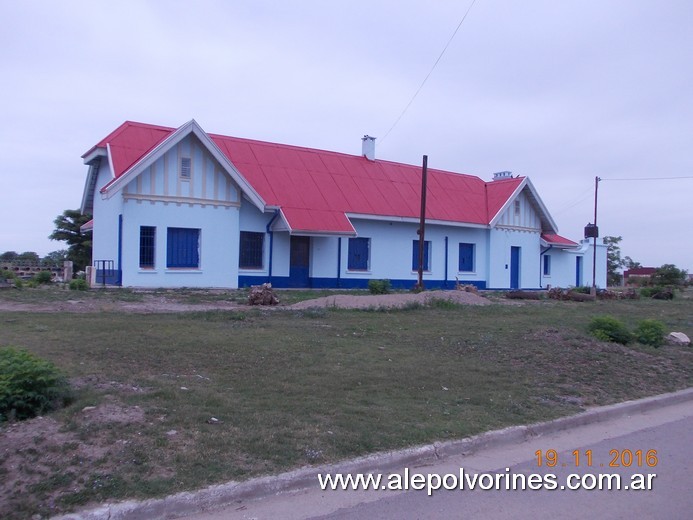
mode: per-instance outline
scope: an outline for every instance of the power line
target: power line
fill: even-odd
[[[399,122],[407,111],[426,83],[438,64],[468,15],[476,0],[472,0],[472,1],[458,25],[428,73],[410,100],[389,129],[380,140],[381,144]]]
[[[559,215],[564,213],[568,210],[584,202],[591,195],[593,191],[593,187],[591,186],[580,194],[575,202],[567,206],[562,207],[559,211],[555,212],[554,211],[554,215]]]
[[[661,180],[665,180],[688,179],[693,179],[693,176],[676,176],[674,177],[653,177],[631,178],[600,178],[600,181],[608,180],[609,181],[638,181]]]

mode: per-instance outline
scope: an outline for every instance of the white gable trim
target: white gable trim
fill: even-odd
[[[536,204],[540,214],[539,217],[542,223],[542,231],[547,231],[557,233],[558,229],[555,222],[528,177],[525,177],[505,203],[494,216],[491,220],[489,226],[495,227],[505,211],[511,206],[523,190],[527,189],[531,195],[532,201]]]
[[[244,195],[260,210],[264,211],[266,204],[260,196],[194,119],[176,129],[176,130],[141,158],[119,177],[111,182],[102,192],[102,196],[107,199],[117,193],[126,185],[153,164],[169,150],[190,134],[195,135],[205,147],[210,154],[219,162],[226,172],[239,186]],[[115,172],[113,166],[110,145],[107,145],[108,154],[111,171]]]

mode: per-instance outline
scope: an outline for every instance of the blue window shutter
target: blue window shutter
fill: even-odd
[[[370,239],[359,237],[357,238],[350,238],[348,246],[348,269],[353,270],[368,270],[369,248]]]
[[[459,272],[474,272],[474,244],[468,243],[459,243]]]
[[[414,240],[413,243],[412,266],[412,271],[417,271],[419,267],[419,240]],[[430,269],[429,257],[430,241],[424,241],[424,246],[423,271],[429,271]]]
[[[172,268],[199,268],[199,229],[183,228],[167,228],[167,267]]]
[[[551,267],[551,257],[550,255],[546,255],[544,256],[543,269],[543,273],[546,277],[550,275]]]

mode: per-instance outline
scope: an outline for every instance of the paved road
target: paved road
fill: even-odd
[[[633,473],[654,474],[651,491],[622,490],[618,491],[578,490],[497,491],[493,490],[436,491],[431,498],[423,491],[321,491],[316,483],[314,488],[253,501],[240,502],[224,510],[190,517],[195,520],[332,519],[424,519],[455,518],[514,519],[518,518],[547,519],[657,518],[676,519],[693,519],[693,496],[691,472],[693,468],[693,400],[688,402],[555,434],[538,437],[522,443],[478,452],[470,456],[453,457],[434,465],[410,468],[410,473],[458,474],[461,467],[468,473],[555,474],[559,487],[570,474],[619,473],[625,485]],[[630,467],[609,468],[611,449],[623,454],[626,449],[643,452],[642,464],[639,468],[637,458]],[[538,468],[535,451],[557,450],[558,466]],[[656,466],[647,467],[646,453],[649,449],[657,451]],[[574,465],[573,450],[578,450],[581,458],[579,468]],[[591,450],[592,466],[586,467],[586,450]]]

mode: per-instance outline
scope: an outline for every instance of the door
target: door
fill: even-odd
[[[575,284],[577,288],[578,287],[582,286],[583,282],[582,281],[582,268],[583,258],[582,256],[578,256],[577,258],[576,256],[576,280]]]
[[[511,248],[510,271],[510,289],[518,289],[520,286],[520,247],[513,246]]]
[[[310,244],[310,237],[298,236],[292,236],[290,243],[290,260],[289,283],[290,287],[303,288],[309,287],[309,266]]]

